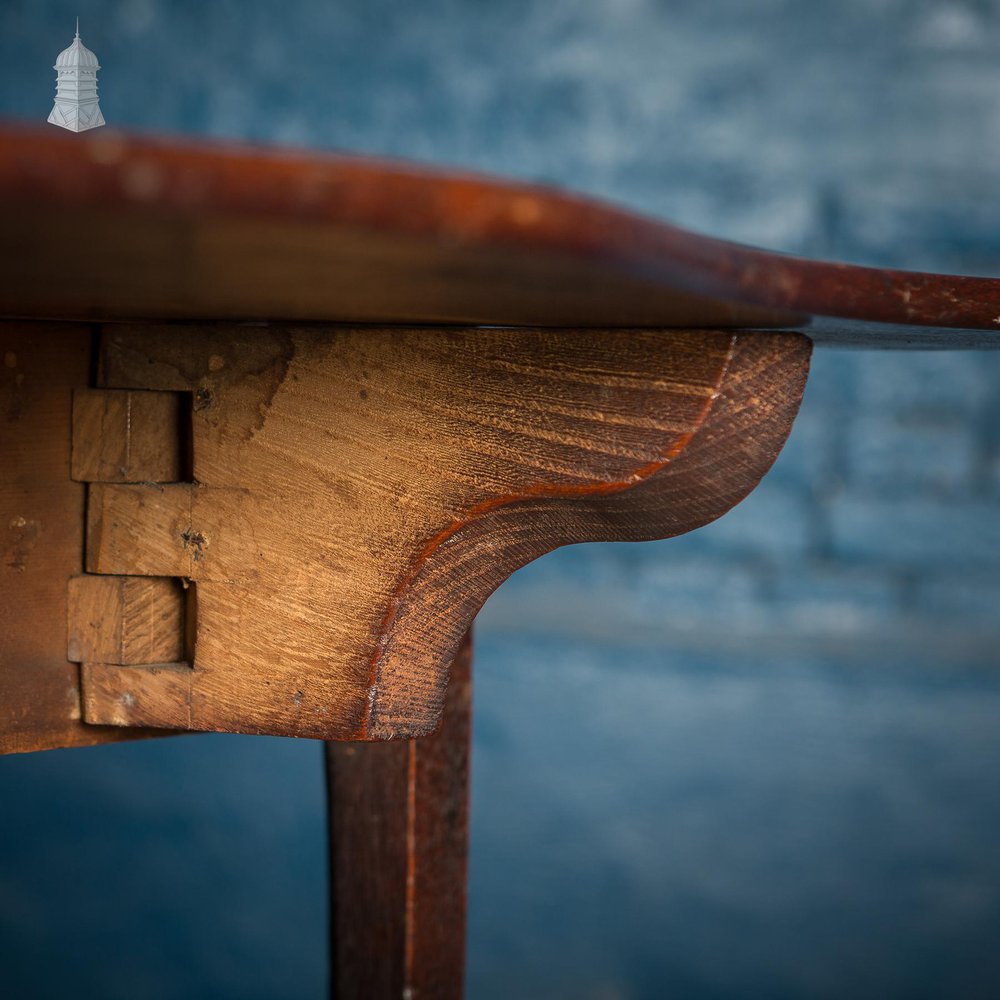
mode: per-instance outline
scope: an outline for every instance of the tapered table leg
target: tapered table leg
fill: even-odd
[[[376,743],[326,743],[330,839],[331,935],[331,995],[337,1000],[460,998],[462,994],[464,965],[471,693],[471,635],[466,637],[452,669],[441,726],[431,737]]]

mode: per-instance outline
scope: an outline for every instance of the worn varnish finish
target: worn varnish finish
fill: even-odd
[[[11,126],[0,130],[0,315],[83,318],[274,319],[361,322],[630,327],[798,326],[810,333],[809,316],[834,318],[815,327],[819,338],[897,347],[919,339],[921,326],[938,346],[991,346],[1000,343],[1000,280],[898,271],[807,260],[707,238],[603,204],[543,187],[349,156],[134,137],[104,129],[82,135],[62,135],[51,129]],[[87,254],[77,253],[78,234],[87,233]]]
[[[798,334],[735,328],[807,328],[815,337],[900,347],[922,326],[939,346],[994,346],[1000,324],[1000,281],[862,268],[796,259],[706,238],[553,190],[353,158],[164,143],[104,131],[83,137],[10,127],[0,132],[0,316],[81,320],[196,320],[197,324],[104,326],[96,359],[87,326],[37,323],[0,326],[0,753],[139,736],[144,726],[323,737],[327,744],[331,838],[333,987],[335,997],[460,997],[462,988],[470,698],[468,628],[484,600],[516,568],[557,546],[587,540],[636,540],[681,534],[718,517],[752,490],[780,450],[799,406],[811,344]]]
[[[70,479],[70,434],[73,391],[89,383],[92,332],[88,327],[74,324],[0,323],[0,753],[24,752],[63,746],[84,745],[126,738],[139,733],[82,724],[78,667],[67,659],[67,585],[70,577],[83,571],[84,487]]]
[[[456,1000],[462,996],[466,901],[468,801],[471,700],[470,641],[466,636],[452,666],[440,729],[431,737],[382,743],[327,743],[331,907],[330,912],[332,997],[336,1000],[398,998]]]
[[[100,367],[106,388],[185,392],[191,402],[193,482],[173,484],[95,484],[90,487],[86,565],[89,573],[173,577],[190,583],[194,661],[132,666],[84,663],[84,717],[94,723],[269,733],[339,739],[369,739],[427,734],[438,721],[450,661],[484,600],[515,569],[556,546],[587,540],[639,540],[680,534],[718,517],[749,492],[770,465],[790,430],[806,377],[811,345],[799,334],[613,330],[552,331],[135,325],[105,328]]]

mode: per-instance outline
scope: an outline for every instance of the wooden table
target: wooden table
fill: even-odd
[[[486,599],[516,568],[561,545],[588,540],[643,540],[678,535],[718,518],[755,488],[786,440],[802,397],[813,343],[951,349],[994,346],[1000,326],[1000,280],[897,272],[809,261],[706,238],[553,190],[351,157],[150,140],[104,130],[77,136],[9,125],[0,141],[0,752],[24,752],[196,730],[303,736],[327,740],[334,996],[454,997],[461,994],[464,932],[472,620]]]

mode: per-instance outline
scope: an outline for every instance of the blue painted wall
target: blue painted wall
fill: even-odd
[[[518,574],[488,604],[479,627],[469,976],[471,997],[993,997],[1000,993],[1000,671],[1000,355],[825,353],[818,354],[801,417],[777,466],[750,500],[718,523],[681,540],[641,546],[583,546],[553,554]],[[338,1],[1,0],[0,114],[45,121],[55,83],[51,65],[80,13],[82,37],[100,56],[102,108],[111,125],[398,155],[552,182],[612,199],[706,232],[793,251],[867,262],[1000,275],[1000,4],[989,0],[758,0],[508,0]],[[324,986],[323,861],[319,750],[306,742],[192,736],[181,740],[0,760],[0,974],[16,996],[319,997]]]

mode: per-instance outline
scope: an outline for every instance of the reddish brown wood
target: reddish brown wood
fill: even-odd
[[[338,1000],[400,998],[445,1000],[462,997],[465,932],[471,685],[471,639],[467,635],[452,666],[441,726],[434,735],[418,739],[369,744],[328,743],[326,750],[330,817],[331,929],[332,996]]]
[[[83,570],[84,486],[70,479],[70,430],[73,390],[87,385],[90,371],[92,333],[88,327],[72,324],[0,323],[0,754],[106,742],[143,735],[141,731],[83,725],[81,711],[78,667],[67,660],[67,590],[69,578]]]
[[[944,338],[948,346],[991,346],[1000,326],[1000,280],[876,269],[800,259],[697,235],[602,204],[542,187],[355,157],[134,137],[104,129],[82,135],[65,135],[51,129],[9,126],[0,131],[0,259],[0,315],[94,318],[225,318],[572,326],[795,326],[814,316],[897,325],[987,331]],[[900,331],[842,321],[816,327],[819,337],[896,345]],[[87,254],[75,250],[80,233],[86,234]]]

